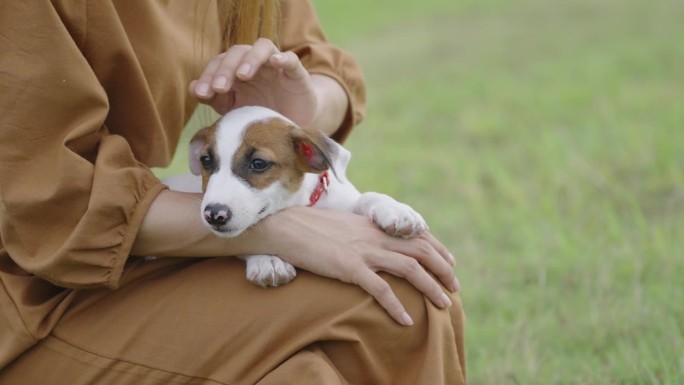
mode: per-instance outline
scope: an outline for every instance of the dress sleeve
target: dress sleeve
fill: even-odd
[[[63,22],[64,10],[55,8],[49,1],[5,2],[0,17],[0,211],[0,235],[2,244],[16,264],[28,272],[60,286],[73,288],[116,287],[143,217],[152,201],[164,187],[147,167],[137,161],[128,142],[122,136],[111,134],[105,122],[109,111],[108,97],[78,46],[83,41],[86,28],[85,21],[74,17],[68,25]]]
[[[344,88],[349,100],[349,107],[343,123],[332,137],[339,142],[344,141],[353,126],[359,123],[365,117],[366,99],[364,78],[360,67],[352,55],[330,44],[323,33],[313,6],[309,0],[283,0],[281,4],[282,20],[280,36],[280,48],[284,51],[292,51],[297,54],[309,73],[326,75],[336,80]]]

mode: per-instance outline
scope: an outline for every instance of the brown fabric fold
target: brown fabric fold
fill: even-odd
[[[273,289],[264,289],[248,283],[244,277],[244,261],[224,258],[199,261],[170,260],[142,261],[128,267],[121,288],[114,291],[104,289],[81,291],[49,337],[0,372],[0,382],[4,385],[39,383],[46,377],[54,385],[103,384],[157,384],[172,383],[195,384],[464,384],[463,317],[458,296],[452,296],[453,306],[448,310],[438,309],[406,281],[389,276],[384,276],[404,303],[416,323],[409,327],[396,324],[370,296],[358,287],[303,272],[290,284]]]

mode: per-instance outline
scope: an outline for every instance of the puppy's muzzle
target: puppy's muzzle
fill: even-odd
[[[232,213],[228,206],[221,204],[208,204],[203,211],[204,217],[207,223],[212,226],[217,227],[221,227],[226,225],[230,220],[232,216]]]

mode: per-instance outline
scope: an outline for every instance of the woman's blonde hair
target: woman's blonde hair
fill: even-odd
[[[268,38],[278,45],[279,11],[279,5],[277,0],[219,0],[219,11],[221,19],[224,23],[225,28],[224,33],[224,42],[227,47],[236,44],[253,44],[260,37]]]

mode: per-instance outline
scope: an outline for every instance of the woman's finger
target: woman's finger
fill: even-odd
[[[418,237],[407,239],[395,238],[389,241],[386,246],[388,250],[413,258],[435,275],[444,286],[451,291],[455,292],[459,290],[460,286],[456,278],[452,267],[437,250],[432,243],[422,235]]]
[[[271,65],[276,68],[282,69],[284,75],[289,78],[295,80],[306,78],[309,74],[301,62],[298,56],[294,52],[289,51],[277,53],[271,56],[270,61]]]
[[[449,264],[451,267],[451,271],[453,274],[453,269],[456,263],[455,258],[441,242],[439,242],[435,236],[428,232],[426,232],[422,234],[421,233],[420,237],[427,240]],[[461,287],[458,278],[454,274],[452,285],[447,287],[453,292],[459,291]]]
[[[191,93],[200,99],[204,100],[208,100],[214,97],[215,93],[211,85],[215,72],[218,68],[225,54],[224,54],[213,57],[208,63],[200,77],[195,81],[191,82],[190,87]]]
[[[212,69],[212,71],[209,75],[211,76],[210,80],[213,90],[220,93],[224,93],[231,89],[236,77],[236,73],[238,70],[240,64],[252,47],[247,45],[236,45],[229,48],[229,50],[222,55],[219,64]]]
[[[429,298],[432,303],[441,308],[446,308],[452,305],[451,301],[437,282],[416,259],[398,253],[386,252],[372,257],[370,262],[374,270],[386,272],[398,277],[403,278],[410,282],[413,286]]]
[[[443,244],[436,239],[432,234],[428,232],[424,232],[419,236],[429,242],[442,257],[452,266],[454,266],[456,261],[454,257]]]
[[[368,268],[362,268],[354,275],[355,283],[368,293],[387,311],[389,315],[399,323],[406,326],[413,325],[413,321],[387,282]]]
[[[254,44],[248,52],[246,52],[239,64],[235,73],[239,79],[245,81],[250,79],[258,72],[262,65],[268,62],[271,56],[279,52],[279,50],[271,40],[263,38],[259,38]]]

